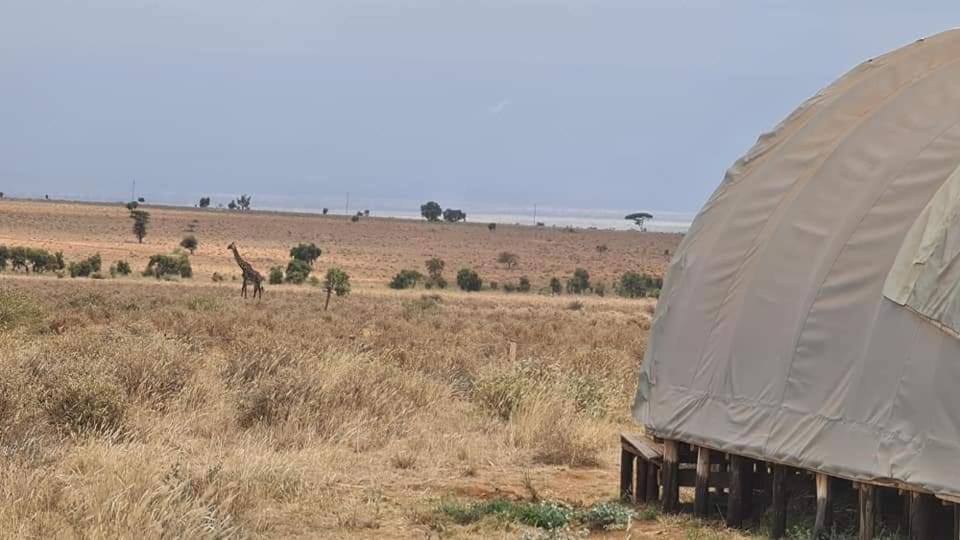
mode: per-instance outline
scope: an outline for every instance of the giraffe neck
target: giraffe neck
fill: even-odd
[[[232,250],[237,263],[241,268],[245,276],[250,277],[256,277],[260,275],[253,269],[251,265],[244,260],[240,255],[238,249],[234,246]]]

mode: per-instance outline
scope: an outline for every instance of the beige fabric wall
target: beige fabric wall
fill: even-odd
[[[694,222],[673,261],[657,311],[634,409],[635,416],[654,434],[857,479],[893,479],[913,483],[940,494],[960,497],[960,340],[908,307],[884,298],[884,286],[907,234],[960,163],[960,31],[948,31],[862,64],[806,102],[734,164]]]

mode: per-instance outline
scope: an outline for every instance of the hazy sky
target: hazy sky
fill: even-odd
[[[140,194],[157,201],[184,202],[199,196],[252,192],[255,203],[301,207],[340,206],[346,190],[360,207],[397,207],[431,198],[463,209],[540,206],[694,212],[706,200],[731,163],[805,98],[863,60],[958,24],[957,2],[841,2],[573,0],[414,0],[325,2],[321,0],[0,0],[0,190],[12,194],[124,199],[135,177]]]

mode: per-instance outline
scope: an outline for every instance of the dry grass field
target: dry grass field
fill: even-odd
[[[604,524],[622,525],[629,510],[611,503],[617,492],[618,431],[636,428],[628,413],[654,307],[654,300],[517,294],[386,289],[387,266],[415,266],[429,254],[507,275],[491,261],[498,250],[509,249],[521,255],[523,271],[534,277],[571,270],[581,256],[596,275],[614,275],[614,268],[635,268],[646,251],[673,249],[676,237],[593,231],[568,232],[504,227],[494,233],[473,225],[449,226],[373,219],[351,224],[343,219],[154,209],[154,225],[144,246],[133,243],[125,208],[54,203],[3,202],[0,206],[0,242],[64,250],[68,261],[100,251],[106,263],[126,257],[138,270],[150,253],[171,249],[192,219],[203,247],[194,261],[196,279],[170,282],[136,276],[100,280],[0,273],[0,470],[0,538],[574,538],[589,535],[611,538],[740,538],[737,534],[644,508],[634,514],[628,530],[604,530]],[[323,310],[323,292],[313,287],[273,286],[259,303],[238,299],[236,282],[212,283],[205,272],[234,270],[224,245],[236,235],[263,266],[285,260],[289,243],[315,240],[326,250],[318,266],[340,264],[367,283]],[[607,243],[610,266],[599,265],[594,243]]]
[[[576,267],[586,268],[595,279],[609,283],[626,270],[661,274],[681,237],[677,234],[577,229],[575,233],[559,228],[542,228],[501,224],[491,233],[485,223],[450,224],[385,218],[364,218],[355,224],[345,217],[253,211],[244,213],[212,209],[175,208],[143,206],[152,215],[145,242],[139,245],[131,231],[132,222],[124,205],[87,204],[38,201],[0,200],[0,244],[23,244],[63,252],[68,260],[100,253],[107,265],[114,260],[127,259],[136,270],[143,270],[151,254],[172,252],[186,233],[197,236],[200,246],[192,260],[196,280],[208,281],[213,272],[229,275],[240,274],[225,246],[235,241],[243,254],[264,276],[271,266],[287,264],[290,247],[300,242],[314,242],[324,250],[319,266],[341,266],[356,284],[383,285],[402,268],[424,271],[424,260],[437,255],[446,261],[449,275],[466,266],[475,269],[486,280],[508,281],[527,275],[535,288],[545,286],[551,277],[568,277]],[[495,260],[502,250],[519,255],[519,267],[509,270]],[[596,246],[606,246],[606,251],[599,251]]]

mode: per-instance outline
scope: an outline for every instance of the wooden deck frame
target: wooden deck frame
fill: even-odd
[[[882,491],[897,500],[890,488],[902,491],[902,508],[883,507],[884,512],[900,514],[901,530],[912,539],[931,538],[931,531],[953,528],[951,538],[960,540],[960,500],[936,497],[925,490],[896,481],[862,481],[735,454],[729,454],[704,446],[696,446],[677,440],[661,440],[635,434],[622,434],[621,494],[624,500],[636,503],[659,503],[664,512],[675,513],[680,511],[679,487],[694,487],[693,513],[701,518],[709,515],[712,495],[726,493],[726,523],[738,528],[752,511],[751,500],[755,491],[767,491],[771,518],[771,538],[782,538],[786,531],[788,494],[793,484],[813,476],[817,497],[814,535],[827,535],[832,527],[834,479],[853,481],[859,497],[859,539],[872,538],[879,529]],[[952,517],[944,523],[942,510],[938,510],[937,504],[951,506]],[[893,504],[889,499],[884,505]]]

